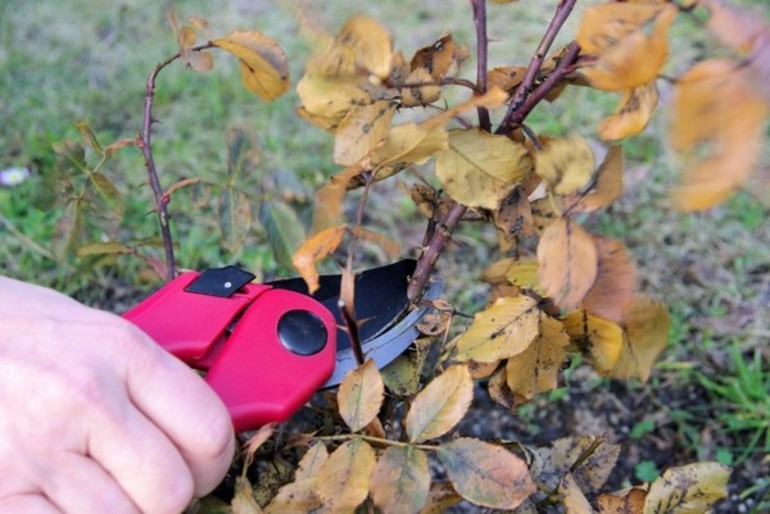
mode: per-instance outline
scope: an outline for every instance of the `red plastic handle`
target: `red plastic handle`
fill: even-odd
[[[229,409],[236,431],[253,429],[267,423],[284,421],[300,408],[333,373],[336,356],[336,324],[333,315],[321,304],[309,296],[264,285],[248,284],[228,298],[190,292],[185,290],[200,274],[193,272],[184,273],[126,313],[124,317],[139,327],[168,351],[192,366],[209,370],[205,378]],[[311,342],[311,352],[302,346],[304,338]],[[235,323],[232,333],[227,330]]]

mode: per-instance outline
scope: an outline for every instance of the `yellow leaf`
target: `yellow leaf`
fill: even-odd
[[[298,465],[295,475],[296,480],[306,479],[314,477],[319,471],[321,466],[326,460],[329,454],[323,442],[319,441],[312,445],[303,456]]]
[[[365,105],[372,102],[369,96],[361,87],[360,82],[330,77],[326,77],[321,75],[305,74],[297,85],[297,92],[303,104],[305,110],[312,115],[331,120],[341,121],[350,109]]]
[[[655,19],[650,36],[640,28],[626,36],[615,45],[602,52],[597,60],[591,65],[580,69],[583,75],[594,88],[612,91],[632,89],[649,83],[655,80],[668,55],[668,31],[678,12],[677,8],[672,5],[667,5],[660,10]]]
[[[366,442],[359,438],[355,438],[338,447],[321,466],[316,476],[316,493],[322,501],[325,508],[333,512],[353,512],[356,507],[366,499],[369,491],[371,474],[376,462],[376,456],[374,451]]]
[[[644,382],[648,379],[654,362],[667,344],[670,317],[667,309],[664,305],[649,298],[641,296],[634,299],[628,306],[623,315],[625,327],[625,335],[623,349],[618,361],[612,370],[610,376],[619,379],[627,379],[635,377]]]
[[[539,276],[539,265],[536,259],[531,257],[524,257],[513,262],[507,271],[506,276],[508,281],[512,284],[523,289],[530,289],[540,294],[545,296],[545,292],[540,283]]]
[[[562,498],[562,501],[565,507],[565,514],[593,514],[594,511],[584,494],[579,487],[571,473],[567,473],[561,481],[559,485],[559,492]]]
[[[595,241],[598,255],[598,263],[596,280],[583,301],[583,308],[593,315],[618,323],[622,322],[625,308],[632,299],[637,287],[635,266],[630,259],[625,245],[620,241],[597,237]]]
[[[356,163],[365,157],[387,136],[390,126],[390,122],[395,112],[395,106],[386,99],[349,111],[335,129],[334,163],[348,166]]]
[[[390,71],[392,59],[392,44],[389,31],[373,18],[359,14],[349,19],[340,30],[337,36],[337,42],[352,49],[356,65],[368,71],[381,78],[387,77]]]
[[[319,287],[319,276],[315,266],[317,262],[334,252],[341,243],[347,229],[345,225],[328,228],[320,232],[305,242],[292,257],[292,262],[294,266],[305,281],[311,294]]]
[[[507,273],[509,269],[517,260],[512,257],[509,257],[498,260],[491,264],[482,272],[481,279],[482,280],[492,285],[503,284],[508,283]]]
[[[250,91],[267,101],[273,100],[287,91],[290,83],[288,62],[283,51],[276,41],[258,32],[248,31],[246,32],[234,32],[222,38],[213,40],[212,44],[233,54],[239,59],[244,86]]]
[[[592,236],[583,230],[579,225],[568,218],[560,218],[551,224],[544,232],[539,242],[537,252],[540,282],[548,294],[559,307],[571,310],[581,303],[594,283],[597,273],[598,259],[596,245]]]
[[[768,115],[768,105],[756,88],[751,71],[740,67],[734,62],[723,59],[714,59],[698,63],[680,78],[675,89],[671,138],[674,147],[688,155],[704,148],[708,149],[707,155],[685,174],[682,184],[673,191],[673,197],[678,206],[686,210],[707,209],[721,202],[746,180],[753,170],[762,145],[765,121]]]
[[[449,148],[436,154],[436,173],[446,191],[458,202],[471,207],[481,207],[491,209],[497,209],[502,199],[528,174],[532,167],[531,159],[524,146],[504,136],[495,136],[477,129],[453,130],[449,132]]]
[[[340,224],[342,220],[343,200],[349,182],[355,177],[362,173],[367,167],[367,163],[362,161],[351,166],[331,177],[328,183],[322,187],[316,192],[314,205],[315,209],[313,216],[313,233],[317,233]]]
[[[699,462],[666,470],[662,476],[653,482],[647,494],[643,514],[657,514],[663,512],[667,514],[699,514],[707,511],[717,501],[727,496],[727,484],[730,473],[729,468],[715,462]]]
[[[595,185],[584,193],[576,193],[565,198],[566,211],[586,213],[594,212],[608,206],[621,196],[623,188],[623,161],[622,146],[615,145],[610,147],[602,164],[596,172]]]
[[[368,360],[365,364],[351,371],[343,379],[338,390],[338,405],[341,416],[352,432],[357,432],[367,426],[378,414],[384,398],[384,384],[374,361]]]
[[[625,335],[623,330],[618,324],[595,316],[591,316],[583,310],[570,312],[563,320],[564,328],[580,349],[590,355],[593,367],[602,375],[609,375],[619,360],[624,344]]]
[[[642,132],[649,122],[653,111],[657,105],[659,96],[656,84],[652,82],[632,89],[625,91],[619,107],[614,114],[600,122],[598,131],[602,139],[610,141],[616,141]]]
[[[476,439],[468,438],[460,438],[441,446],[436,453],[456,490],[467,500],[478,505],[499,509],[514,509],[536,490],[531,478],[526,463],[505,449]]]
[[[442,126],[428,126],[421,124],[408,123],[403,125],[397,125],[390,130],[383,144],[372,152],[372,164],[379,168],[394,165],[422,164],[438,152],[447,148],[449,139],[447,130]]]
[[[469,407],[473,396],[473,383],[467,367],[463,365],[451,366],[443,373],[429,383],[423,390],[418,393],[410,407],[405,422],[406,429],[410,442],[419,443],[438,437],[448,432],[463,418]]]
[[[595,168],[595,160],[593,152],[585,139],[578,135],[574,135],[567,138],[554,139],[547,142],[540,151],[535,153],[535,171],[556,194],[564,195],[576,192],[588,184]]]
[[[500,207],[494,214],[494,223],[500,233],[510,240],[520,237],[526,237],[534,234],[534,230],[531,205],[527,197],[523,188],[519,186],[514,189],[501,203]]]
[[[601,494],[598,498],[599,510],[600,514],[642,514],[647,493],[646,489],[638,487],[632,487],[617,492]]]
[[[506,381],[510,390],[517,395],[527,400],[533,399],[535,395],[556,388],[558,375],[566,356],[566,348],[569,344],[569,338],[563,327],[562,323],[550,317],[543,315],[540,324],[540,334],[524,351],[510,358],[506,365]]]
[[[372,475],[372,483],[371,492],[374,503],[385,514],[409,514],[418,513],[428,500],[431,478],[427,455],[421,450],[410,446],[404,447],[391,446],[385,450],[378,460]]]
[[[459,361],[472,360],[483,363],[495,362],[515,355],[524,351],[537,336],[539,329],[539,310],[535,301],[530,297],[521,295],[516,297],[499,298],[493,305],[482,312],[476,314],[473,322],[467,331],[461,335],[457,343],[457,353],[455,357]]]

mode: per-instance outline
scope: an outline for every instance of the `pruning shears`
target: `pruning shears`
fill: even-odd
[[[123,315],[169,352],[195,368],[206,372],[205,378],[227,406],[237,432],[254,429],[267,423],[285,421],[305,404],[316,391],[338,385],[347,372],[358,365],[339,311],[340,275],[320,276],[320,287],[311,296],[303,279],[295,278],[257,284],[253,274],[233,266],[202,271],[184,272]],[[364,354],[382,368],[404,352],[418,335],[417,324],[428,307],[411,308],[406,293],[409,276],[414,272],[416,261],[409,259],[365,271],[355,276],[355,313],[360,322],[359,336]],[[437,299],[442,287],[440,280],[433,279],[424,294],[427,299]]]

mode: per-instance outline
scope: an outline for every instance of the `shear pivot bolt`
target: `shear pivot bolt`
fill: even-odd
[[[321,351],[326,344],[328,337],[326,328],[321,319],[315,314],[306,310],[293,310],[283,314],[279,320],[277,330],[279,340],[284,347],[293,353],[304,356],[312,355]]]

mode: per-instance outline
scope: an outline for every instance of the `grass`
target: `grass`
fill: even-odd
[[[0,138],[0,169],[21,165],[32,169],[33,178],[13,189],[0,189],[0,273],[58,288],[100,305],[100,291],[121,284],[131,288],[151,286],[145,264],[127,256],[58,261],[51,258],[52,233],[63,210],[49,204],[40,209],[31,203],[44,178],[56,170],[53,143],[79,137],[74,123],[86,119],[103,142],[136,135],[141,123],[144,80],[154,65],[177,50],[164,14],[170,3],[135,0],[45,0],[38,2],[0,2]],[[669,347],[659,367],[658,386],[699,384],[709,392],[710,405],[721,414],[705,422],[697,404],[671,413],[685,445],[695,452],[708,443],[700,430],[707,423],[736,444],[726,450],[735,463],[757,457],[746,448],[769,450],[761,426],[769,409],[766,401],[770,379],[767,344],[770,321],[770,233],[767,229],[768,207],[748,187],[717,209],[701,214],[679,214],[672,209],[666,193],[676,180],[677,161],[666,144],[666,111],[662,108],[645,134],[623,143],[627,161],[625,196],[610,211],[589,219],[590,230],[626,241],[639,267],[643,289],[669,303],[673,318]],[[251,197],[256,211],[261,200],[286,196],[300,197],[291,204],[306,223],[310,205],[304,198],[336,170],[331,161],[331,138],[293,115],[298,99],[293,92],[273,104],[262,103],[243,90],[234,61],[218,52],[214,72],[194,75],[176,64],[162,73],[158,82],[154,150],[165,185],[190,176],[221,182],[226,169],[228,132],[236,128],[246,131],[259,154],[259,164],[241,179],[238,188]],[[221,243],[216,194],[203,203],[192,187],[176,196],[171,206],[180,262],[191,269],[236,262],[263,277],[292,272],[275,261],[264,229],[257,222],[239,251],[227,251]],[[417,2],[403,0],[375,3],[333,1],[308,4],[320,22],[333,29],[355,11],[374,15],[393,30],[396,46],[409,54],[449,30],[472,48],[472,25],[466,0]],[[284,2],[234,0],[214,6],[202,0],[174,2],[179,16],[200,15],[208,18],[214,35],[242,28],[261,30],[280,41],[289,56],[295,83],[309,50],[299,36],[292,6]],[[110,160],[104,172],[128,193],[124,219],[99,222],[88,231],[88,241],[140,239],[157,236],[141,156],[129,148]],[[509,6],[489,6],[492,64],[525,63],[538,41],[553,3],[519,2]],[[455,236],[462,250],[442,258],[444,275],[466,279],[447,281],[447,294],[463,308],[476,309],[485,302],[486,287],[475,282],[481,263],[496,256],[494,232],[469,225]],[[615,109],[618,97],[573,87],[556,104],[539,106],[528,121],[535,130],[558,136],[575,130],[594,139],[597,122]],[[422,234],[412,226],[416,215],[396,186],[385,185],[373,194],[371,217],[394,236],[416,247]],[[676,24],[674,36],[687,44],[673,48],[681,58],[672,71],[702,51],[693,20]],[[570,22],[558,43],[566,42],[577,26],[578,14]],[[654,463],[642,460],[637,475],[651,476]],[[740,2],[755,7],[768,19],[765,1]],[[726,374],[704,364],[715,359],[726,364]],[[641,438],[655,431],[648,423],[635,428]],[[464,73],[472,77],[472,65]]]

